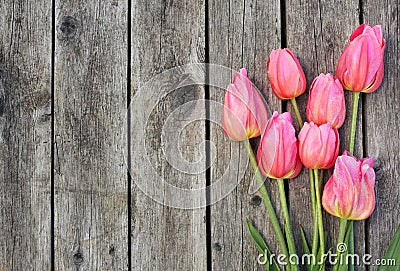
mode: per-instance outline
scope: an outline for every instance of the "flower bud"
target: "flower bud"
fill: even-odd
[[[329,123],[323,124],[319,126],[315,125],[313,122],[309,123],[306,122],[301,130],[299,134],[299,153],[300,159],[304,166],[311,169],[327,169],[333,167],[339,151],[339,135],[337,129],[332,128]]]
[[[365,24],[361,24],[350,37],[350,42],[347,46],[339,59],[336,72],[336,76],[339,78],[345,89],[351,90],[357,92],[361,92],[370,93],[376,90],[382,82],[384,70],[384,58],[385,40],[383,39],[382,28],[380,25],[373,26]]]
[[[373,167],[373,158],[365,158],[361,160],[358,160],[346,151],[342,155],[337,158],[333,174],[326,184],[323,192],[322,201],[322,205],[327,212],[338,217],[353,220],[363,220],[369,217],[374,210],[376,202],[374,190],[375,182],[375,173]]]
[[[287,49],[281,49],[273,50],[270,55],[267,63],[267,67],[268,75],[272,89],[274,93],[279,99],[284,100],[294,98],[304,93],[306,89],[306,80],[305,75],[296,56],[290,50],[286,48]]]
[[[306,113],[308,121],[320,125],[326,123],[330,123],[332,127],[337,129],[341,127],[345,121],[346,109],[343,87],[338,79],[329,74],[321,74],[315,78],[310,88]]]
[[[251,83],[247,76],[246,70],[242,68],[239,73],[234,74],[233,83],[228,86],[224,101],[224,109],[222,115],[222,124],[225,134],[231,139],[235,141],[242,141],[246,139],[260,136],[262,130],[265,126],[268,118],[267,110],[263,99],[260,94]]]
[[[301,172],[302,165],[298,157],[297,142],[295,134],[295,130],[292,124],[292,119],[289,113],[278,114],[277,112],[274,112],[273,116],[268,122],[265,130],[262,135],[258,150],[257,157],[260,172],[267,177],[276,179],[281,178],[294,178]]]

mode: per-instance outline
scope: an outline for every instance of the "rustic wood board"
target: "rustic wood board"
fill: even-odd
[[[228,195],[211,206],[211,248],[212,270],[262,270],[261,266],[257,262],[258,253],[251,239],[244,219],[249,218],[265,237],[266,241],[274,252],[279,251],[268,216],[259,194],[254,191],[253,169],[249,166],[242,169],[241,160],[248,161],[246,150],[237,142],[231,141],[224,135],[220,119],[218,123],[211,123],[210,130],[210,140],[216,147],[216,155],[211,168],[211,183],[217,182],[225,174],[237,182],[237,187]],[[209,51],[210,63],[222,65],[236,71],[243,67],[247,69],[249,77],[264,94],[272,111],[281,111],[282,106],[280,101],[274,97],[268,83],[266,68],[266,61],[271,50],[280,47],[281,38],[280,21],[280,6],[279,1],[209,1],[208,11],[209,15]],[[222,88],[210,87],[210,99],[222,104],[224,99],[225,89],[231,79],[229,75]],[[266,184],[279,215],[280,212],[277,185],[273,180],[267,180]],[[225,193],[225,187],[219,190],[211,190],[211,198],[216,199]],[[221,108],[211,109],[210,115],[221,115]],[[210,74],[211,81],[215,80],[220,74]],[[229,170],[229,165],[232,161],[237,163],[233,169]],[[236,156],[240,147],[239,158]],[[257,145],[256,139],[253,146]]]
[[[127,146],[126,114],[127,94],[127,1],[104,1],[100,2],[68,1],[55,1],[55,32],[54,87],[54,116],[55,166],[54,170],[55,202],[55,253],[55,270],[128,270],[128,238],[127,169],[124,157]]]
[[[204,98],[205,94],[203,86],[188,86],[174,89],[185,75],[185,69],[163,76],[158,80],[153,77],[174,67],[192,63],[205,62],[205,2],[201,0],[191,1],[132,1],[132,81],[131,135],[132,215],[132,270],[206,270],[207,261],[206,242],[206,208],[189,209],[194,206],[186,206],[187,210],[174,207],[180,204],[181,198],[175,198],[166,188],[168,184],[185,189],[201,188],[206,186],[206,175],[204,170],[192,174],[191,165],[187,172],[180,167],[186,161],[190,164],[198,161],[200,168],[205,168],[205,147],[203,143],[206,138],[204,118],[206,114]],[[171,88],[171,92],[150,104],[145,100],[137,101],[139,95],[147,91],[156,98],[159,92]],[[142,152],[134,147],[144,127],[145,131],[145,138],[146,149]],[[206,195],[205,191],[192,199],[194,204],[201,202],[205,203]],[[168,144],[180,146],[172,158],[166,155],[171,149]],[[166,137],[173,135],[175,142],[167,142]],[[184,109],[186,103],[190,103],[196,100],[200,101]],[[202,121],[190,121],[186,127],[182,124],[193,118]],[[200,74],[203,83],[205,78],[205,69]],[[154,88],[146,89],[147,84],[154,84]],[[153,174],[157,175],[154,179],[147,177]],[[144,114],[150,108],[148,117]],[[158,181],[166,181],[158,186]],[[173,122],[167,122],[172,116]],[[156,189],[159,193],[152,194]],[[144,180],[144,185],[138,185]],[[191,73],[187,79],[191,80]],[[171,198],[177,200],[171,202]]]
[[[0,42],[0,270],[50,270],[51,262],[51,155],[51,2],[45,1],[38,1],[33,4],[27,1],[16,3],[9,1],[0,1],[0,27],[1,31]]]
[[[364,95],[364,114],[366,146],[365,155],[370,156],[375,158],[376,181],[376,190],[377,202],[376,209],[367,223],[368,242],[367,247],[367,252],[372,255],[372,260],[383,258],[388,246],[389,242],[393,236],[395,231],[400,223],[400,205],[399,201],[400,193],[400,188],[398,184],[398,177],[400,173],[400,169],[398,160],[400,151],[399,142],[400,134],[398,128],[400,124],[398,116],[400,102],[398,92],[399,86],[399,70],[400,66],[399,61],[399,18],[398,9],[399,5],[398,1],[384,1],[363,1],[363,15],[365,23],[376,24],[381,24],[383,28],[384,36],[386,40],[385,63],[385,74],[383,83],[377,91],[371,94]],[[377,266],[371,266],[369,270],[377,270]]]

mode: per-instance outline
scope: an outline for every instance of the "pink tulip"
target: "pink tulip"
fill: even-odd
[[[342,156],[339,156],[336,162],[333,174],[326,184],[323,192],[322,201],[322,205],[327,212],[335,216],[352,220],[363,220],[369,217],[374,210],[376,202],[374,190],[375,180],[375,173],[373,167],[373,158],[365,158],[361,160],[358,160],[346,151],[345,151]]]
[[[345,88],[357,92],[363,92],[370,93],[376,90],[382,82],[384,70],[384,58],[385,40],[383,39],[382,28],[380,25],[373,26],[365,24],[361,24],[350,37],[350,42],[345,49],[340,58],[337,67],[336,74]]]
[[[234,141],[242,141],[246,139],[260,136],[261,132],[265,126],[268,118],[267,110],[263,99],[260,94],[251,83],[247,76],[246,69],[242,68],[239,73],[234,74],[233,83],[228,86],[224,101],[224,108],[222,116],[222,123],[225,134]]]
[[[287,49],[281,49],[273,50],[270,55],[267,63],[267,67],[268,75],[272,89],[274,93],[278,98],[282,100],[291,99],[296,97],[304,93],[306,89],[306,80],[305,75],[296,56],[292,52],[292,51],[286,48]]]
[[[258,150],[257,157],[260,172],[267,177],[276,179],[281,178],[294,178],[301,172],[302,165],[298,157],[297,142],[295,134],[295,130],[292,124],[292,119],[289,113],[278,114],[277,112],[274,112],[273,116],[268,122],[265,130],[262,135]]]
[[[318,125],[326,123],[330,123],[332,127],[338,129],[343,125],[346,113],[346,108],[343,88],[339,80],[330,74],[321,74],[315,78],[310,88],[306,112],[308,121],[313,122]]]
[[[313,122],[309,123],[306,122],[301,130],[299,134],[299,153],[300,159],[304,166],[308,168],[315,169],[327,169],[333,167],[335,161],[338,156],[339,148],[339,137],[337,129],[332,128],[330,123],[323,124],[319,126],[315,125]]]

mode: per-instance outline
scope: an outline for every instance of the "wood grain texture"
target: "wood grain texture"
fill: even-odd
[[[55,94],[54,106],[55,120],[54,129],[55,153],[55,270],[128,270],[127,183],[127,169],[124,157],[127,146],[126,132],[127,48],[127,1],[55,1],[56,15],[56,30],[54,74]]]
[[[358,2],[350,1],[338,3],[331,1],[305,1],[289,0],[286,3],[286,26],[287,45],[298,57],[306,75],[309,89],[313,79],[321,73],[328,73],[335,74],[336,67],[338,59],[348,41],[351,34],[358,25],[359,15]],[[311,204],[309,196],[310,190],[308,169],[303,169],[302,175],[289,184],[289,196],[293,218],[299,225],[303,226],[310,243],[312,238],[312,223],[311,210]],[[335,247],[340,220],[325,213],[324,224],[327,233],[326,238],[328,249]],[[352,96],[350,92],[345,91],[347,109],[346,122],[340,130],[341,151],[347,149],[350,123]],[[364,235],[364,223],[358,221],[355,225],[356,243],[356,250],[360,253],[365,252]],[[355,154],[362,157],[362,117],[360,111],[358,121]],[[304,122],[306,120],[305,112],[308,96],[308,91],[304,95],[300,96],[297,100]],[[295,235],[297,246],[302,248],[300,232],[296,228]],[[332,174],[332,170],[327,170],[324,175],[325,183]],[[292,106],[288,102],[288,110],[292,112]],[[359,269],[357,270],[364,270],[365,266]]]
[[[372,255],[373,260],[382,258],[395,231],[400,223],[400,205],[399,201],[400,193],[400,188],[398,184],[398,178],[400,173],[399,160],[399,151],[400,153],[399,140],[400,134],[398,128],[400,124],[398,116],[400,102],[398,92],[399,86],[399,70],[400,66],[399,59],[399,15],[398,11],[399,5],[398,1],[363,1],[363,13],[365,23],[382,25],[384,36],[386,40],[385,61],[385,73],[383,82],[380,88],[374,93],[364,95],[364,120],[366,129],[365,133],[366,143],[365,156],[369,156],[375,158],[376,184],[376,188],[377,204],[375,210],[367,223],[368,245],[368,253]],[[371,266],[370,270],[377,270],[377,266]]]
[[[216,155],[211,168],[211,183],[215,183],[225,175],[237,182],[236,188],[224,198],[211,206],[211,244],[212,270],[263,270],[257,262],[258,253],[247,230],[245,219],[249,218],[265,237],[267,243],[275,253],[279,251],[268,216],[259,194],[255,193],[256,185],[250,165],[242,168],[240,160],[249,161],[246,151],[240,143],[230,141],[224,134],[219,122],[211,124],[210,131],[210,140],[216,147]],[[222,65],[237,71],[244,66],[247,70],[249,77],[264,94],[272,111],[280,111],[282,106],[280,101],[274,97],[268,83],[265,66],[270,50],[280,47],[280,8],[279,1],[209,1],[209,47],[210,63]],[[210,99],[223,104],[225,89],[231,80],[230,74],[210,74],[211,79],[216,81],[218,77],[226,77],[225,84],[222,88],[210,87]],[[266,184],[278,213],[280,212],[277,187],[276,182],[267,180]],[[225,194],[226,187],[219,190],[211,190],[211,197],[215,199]],[[211,115],[221,116],[221,107],[210,111]],[[237,163],[231,170],[228,166],[232,162]],[[254,150],[257,146],[257,140],[253,140]],[[238,157],[236,152],[240,149]]]
[[[132,101],[137,101],[131,110],[132,202],[132,270],[207,270],[206,233],[206,208],[190,209],[198,202],[205,203],[206,193],[198,193],[191,199],[192,205],[181,206],[189,209],[180,209],[173,207],[180,204],[183,198],[170,193],[167,189],[168,184],[178,188],[191,190],[206,187],[205,160],[205,147],[203,143],[206,137],[204,120],[206,112],[204,99],[205,95],[203,86],[190,85],[185,87],[177,87],[186,80],[193,80],[191,73],[186,73],[185,69],[175,71],[156,80],[154,77],[175,67],[192,63],[205,62],[205,4],[204,0],[186,1],[139,1],[132,2]],[[148,91],[151,96],[157,97],[162,90],[169,93],[150,104],[143,100],[138,101],[138,95]],[[141,133],[138,129],[145,129],[145,149],[141,153],[134,145]],[[205,79],[205,70],[201,69],[199,75],[202,83]],[[153,80],[153,87],[147,88],[149,80]],[[198,171],[192,167],[196,164],[202,170]],[[188,163],[188,168],[184,169],[182,165]],[[150,112],[148,116],[144,114],[149,108]],[[157,177],[149,178],[153,173]],[[192,102],[192,106],[185,107]]]
[[[0,270],[50,270],[51,240],[50,232],[51,210],[50,192],[51,182],[51,8],[51,2],[45,1],[38,1],[34,3],[29,1],[0,1],[0,27],[1,31],[0,40]]]

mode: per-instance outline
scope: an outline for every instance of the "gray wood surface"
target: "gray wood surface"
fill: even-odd
[[[232,78],[231,70],[247,69],[249,77],[263,93],[271,111],[293,111],[290,103],[282,103],[272,94],[266,72],[266,61],[271,50],[287,45],[299,58],[310,85],[314,77],[323,72],[334,73],[338,59],[354,29],[361,23],[382,24],[387,42],[384,83],[375,93],[363,95],[360,102],[355,155],[375,157],[377,205],[372,217],[365,222],[355,222],[356,253],[371,253],[373,260],[382,258],[400,220],[399,189],[399,99],[398,95],[399,55],[398,1],[390,0],[335,1],[261,0],[125,1],[114,0],[98,1],[0,1],[0,193],[0,271],[24,270],[264,270],[256,261],[258,254],[247,231],[244,219],[249,218],[260,231],[274,253],[280,252],[243,147],[226,138],[220,126],[221,112],[225,88]],[[303,226],[310,241],[312,230],[310,210],[308,173],[305,168],[300,177],[287,183],[288,195],[297,246],[301,247],[298,225]],[[339,220],[326,214],[324,218],[328,248],[335,246]],[[345,126],[340,129],[342,151],[348,142],[351,93],[346,91],[347,117]],[[266,183],[278,213],[280,209],[276,183],[267,179]],[[164,72],[182,65],[206,62],[223,66],[184,66],[169,73]],[[305,120],[306,93],[297,100]],[[182,198],[171,189],[171,185],[188,195]],[[376,265],[368,268],[362,265],[355,270],[376,270]],[[141,98],[147,90],[153,100]],[[182,82],[201,82],[181,87]],[[227,186],[218,186],[221,179],[227,181]],[[214,85],[205,87],[203,83],[207,79]],[[258,140],[252,140],[253,148],[257,148]],[[211,183],[208,194],[203,188]],[[137,144],[144,136],[143,147]],[[211,201],[212,205],[206,209],[204,204]],[[326,171],[325,182],[332,172]],[[208,96],[213,103],[205,103]]]
[[[122,1],[85,2],[81,1],[55,1],[55,24],[54,103],[54,129],[55,151],[54,157],[55,215],[55,270],[128,270],[127,181],[127,169],[124,156],[127,148],[126,110],[127,96],[127,3]]]
[[[400,188],[398,184],[398,178],[400,170],[398,161],[400,152],[399,143],[399,120],[397,116],[399,112],[399,95],[397,94],[399,86],[399,71],[400,65],[398,60],[399,56],[399,16],[398,12],[399,4],[395,2],[381,1],[363,1],[363,7],[364,21],[371,24],[382,24],[383,28],[384,36],[386,40],[385,63],[385,74],[383,83],[377,91],[371,94],[364,95],[364,114],[366,146],[365,155],[375,158],[377,206],[374,212],[367,223],[368,236],[367,252],[372,255],[373,260],[382,258],[395,231],[399,225],[400,215],[400,205],[399,201],[400,193]],[[377,270],[377,266],[371,266],[370,270]]]
[[[50,234],[51,224],[51,125],[51,2],[45,1],[38,1],[33,4],[27,1],[16,3],[9,1],[0,1],[0,27],[1,31],[0,40],[0,270],[50,270],[51,256],[51,238]]]
[[[156,97],[160,91],[165,91],[166,95],[149,104],[145,100],[137,101],[137,95],[133,96],[131,112],[132,180],[132,270],[206,270],[207,259],[206,244],[206,208],[191,209],[191,204],[181,207],[190,209],[178,209],[170,206],[179,206],[181,199],[167,189],[168,184],[184,189],[193,189],[206,187],[205,160],[205,147],[203,143],[206,138],[204,121],[188,121],[192,118],[204,120],[206,112],[204,100],[205,94],[203,86],[177,87],[183,78],[191,80],[192,73],[185,74],[185,70],[168,73],[169,69],[185,64],[205,62],[205,2],[201,0],[194,1],[132,1],[132,94],[142,94],[141,91],[147,92]],[[138,154],[134,144],[136,143],[142,128],[146,129],[145,136],[146,150]],[[206,191],[191,198],[191,203],[205,202]],[[199,160],[199,167],[204,169],[198,172],[192,166]],[[162,72],[168,72],[157,79],[152,78]],[[201,100],[190,107],[186,105],[197,100]],[[136,184],[145,178],[144,186]],[[204,82],[205,70],[200,73]],[[181,167],[185,162],[189,164],[188,168]],[[148,117],[143,112],[150,110]],[[146,176],[157,175],[154,179]],[[155,87],[148,88],[148,84]],[[158,180],[165,183],[158,184]],[[172,151],[172,156],[167,155]],[[185,127],[187,120],[189,124]]]
[[[249,218],[253,223],[265,236],[268,244],[276,252],[278,247],[276,240],[271,236],[273,231],[259,193],[255,193],[256,182],[253,178],[253,171],[249,164],[246,169],[239,161],[248,159],[246,151],[240,143],[231,141],[226,138],[220,125],[212,124],[210,130],[210,139],[217,147],[216,157],[211,169],[211,183],[217,182],[224,174],[238,183],[237,187],[227,196],[211,206],[211,246],[212,270],[262,270],[257,262],[258,253],[251,239],[244,219]],[[222,65],[236,71],[243,67],[247,69],[249,77],[259,90],[263,91],[271,110],[281,111],[281,102],[273,95],[268,82],[266,71],[266,63],[271,50],[280,47],[280,8],[279,1],[209,1],[209,39],[210,63]],[[210,99],[219,103],[223,103],[226,86],[232,78],[228,77],[223,88],[210,87]],[[272,180],[266,180],[266,185],[274,202],[278,213],[280,213],[277,187],[277,183]],[[215,198],[225,193],[227,188],[223,186],[221,190],[211,189],[211,198]],[[221,107],[210,111],[211,115],[219,115]],[[257,150],[257,140],[253,140],[255,153]],[[227,168],[231,162],[238,163],[232,168]],[[240,153],[237,157],[237,149],[240,148]],[[211,74],[211,78],[215,75]]]

